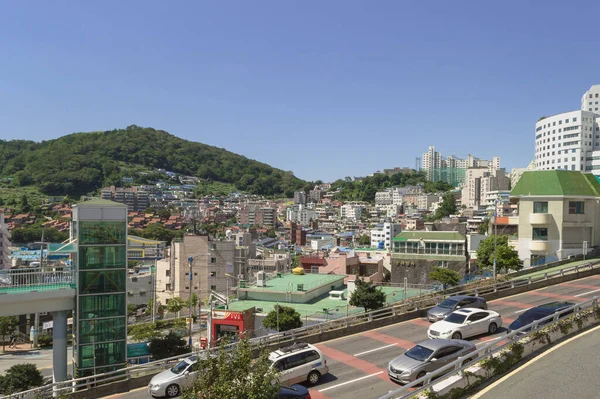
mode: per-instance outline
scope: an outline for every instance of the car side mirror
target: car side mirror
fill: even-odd
[[[438,359],[434,357],[434,358],[431,359],[430,362],[436,362]]]
[[[190,374],[190,371],[188,370],[184,372],[184,376],[185,374],[186,376]]]
[[[455,307],[457,308],[455,309],[459,309],[462,307],[459,305]]]
[[[465,324],[468,325],[472,324],[472,321],[468,320],[468,322],[467,320]]]

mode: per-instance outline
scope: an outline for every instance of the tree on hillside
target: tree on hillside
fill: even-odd
[[[498,235],[496,242],[496,264],[497,272],[507,272],[510,270],[520,270],[523,266],[516,251],[508,245],[508,235]],[[494,253],[494,236],[492,235],[481,242],[478,250],[477,251],[477,262],[480,269],[490,271],[493,269]]]
[[[385,293],[380,288],[375,286],[370,282],[365,282],[357,276],[355,282],[356,287],[350,296],[349,305],[357,307],[363,307],[366,311],[380,309],[385,305],[386,299]]]
[[[134,316],[136,315],[137,311],[137,307],[135,304],[131,304],[131,303],[127,305],[127,312],[129,317]]]
[[[434,281],[442,284],[444,292],[448,286],[453,286],[457,284],[460,280],[460,274],[453,270],[441,267],[435,267],[429,274],[429,278]]]
[[[0,376],[0,393],[4,395],[9,395],[13,393],[26,391],[32,388],[42,386],[44,379],[41,373],[35,364],[24,363],[22,364],[16,364],[10,367],[3,376]]]
[[[216,352],[216,356],[209,356],[204,359],[200,359],[196,368],[203,371],[195,374],[195,380],[191,387],[183,391],[181,399],[212,399],[235,398],[271,399],[276,397],[280,385],[277,381],[277,375],[278,371],[275,367],[271,367],[272,363],[269,359],[269,352],[262,348],[257,349],[249,344],[247,338],[243,338],[232,348],[226,351],[222,345]],[[254,356],[257,351],[259,356]]]
[[[263,326],[269,329],[278,331],[279,332],[302,327],[303,323],[302,322],[300,313],[293,308],[279,305],[276,305],[274,309],[270,312],[267,315],[263,321]]]
[[[149,341],[158,336],[160,336],[160,332],[159,332],[155,323],[141,323],[132,325],[128,329],[128,335],[135,341]]]
[[[5,345],[9,336],[15,331],[18,326],[18,318],[15,316],[7,316],[5,317],[0,317],[0,335],[2,338],[3,347],[3,351],[5,351]]]
[[[371,244],[371,240],[369,236],[367,234],[363,234],[360,238],[359,241],[359,245],[367,245],[367,246]]]
[[[487,234],[488,232],[490,221],[489,217],[488,219],[487,217],[480,225],[478,229],[479,234]]]
[[[456,202],[454,196],[452,192],[448,192],[444,194],[442,202],[435,212],[435,219],[439,220],[443,218],[457,213],[457,209]]]

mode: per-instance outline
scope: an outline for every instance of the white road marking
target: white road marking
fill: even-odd
[[[394,346],[398,345],[396,344],[389,344],[391,345],[386,345],[381,347],[366,351],[355,354],[353,356],[357,357],[362,355],[377,351],[388,348]]]
[[[319,390],[319,392],[323,392],[332,389],[336,388],[355,382],[378,375],[383,373],[383,371],[381,371],[376,373],[365,376],[348,381],[329,387]]]
[[[598,290],[595,290],[579,294],[573,296],[578,297],[584,296],[586,295],[600,291],[600,289],[596,289]]]
[[[526,308],[528,309],[523,309],[513,312],[516,314],[524,312],[532,308]]]

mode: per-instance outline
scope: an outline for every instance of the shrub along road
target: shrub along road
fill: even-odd
[[[320,384],[310,389],[312,399],[341,398],[377,398],[400,387],[388,379],[387,372],[388,362],[418,342],[427,339],[426,333],[430,323],[424,319],[417,319],[324,342],[316,345],[325,353],[331,374],[324,376]],[[600,294],[600,275],[592,276],[489,302],[489,308],[496,311],[502,315],[504,327],[508,325],[525,310],[551,301],[564,300],[579,303]],[[146,388],[140,388],[130,392],[107,397],[113,399],[138,399],[151,397]],[[470,340],[479,346],[494,338],[506,334],[503,327],[497,334],[490,336],[483,336]],[[563,363],[564,367],[569,367]]]

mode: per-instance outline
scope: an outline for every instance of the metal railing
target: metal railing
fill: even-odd
[[[317,324],[255,338],[250,339],[251,344],[258,346],[272,346],[292,343],[320,333],[347,328],[371,322],[377,319],[400,315],[409,312],[428,308],[438,303],[446,297],[451,296],[465,294],[485,295],[531,284],[540,281],[562,276],[569,273],[591,270],[600,268],[600,261],[566,268],[534,278],[525,278],[518,280],[494,283],[488,286],[464,289],[449,290],[445,293],[437,292],[426,294],[420,297],[414,297],[395,305],[366,313],[355,314]],[[36,388],[16,394],[5,396],[0,396],[0,399],[15,398],[36,398],[54,388],[59,393],[69,393],[75,390],[87,389],[99,385],[128,380],[163,371],[170,365],[184,357],[192,355],[192,351],[188,355],[175,357],[133,366],[124,369],[56,383],[40,388]],[[419,381],[431,382],[431,376],[428,375]],[[439,370],[451,371],[449,365]],[[492,343],[482,348],[492,348]]]
[[[73,269],[70,268],[66,269],[55,270],[51,268],[19,268],[15,269],[4,270],[0,271],[0,293],[9,293],[24,292],[70,288],[74,288],[75,286]]]
[[[433,385],[441,382],[441,377],[448,378],[460,374],[465,370],[485,359],[499,355],[502,351],[508,349],[513,343],[518,342],[531,337],[535,334],[542,328],[552,327],[553,325],[566,318],[578,318],[581,312],[598,308],[598,301],[600,297],[597,296],[584,302],[565,309],[561,311],[533,322],[509,333],[498,337],[476,350],[458,358],[453,362],[437,370],[428,373],[423,377],[412,382],[379,398],[380,399],[401,399],[413,397],[430,390]],[[568,312],[568,316],[564,315]]]

